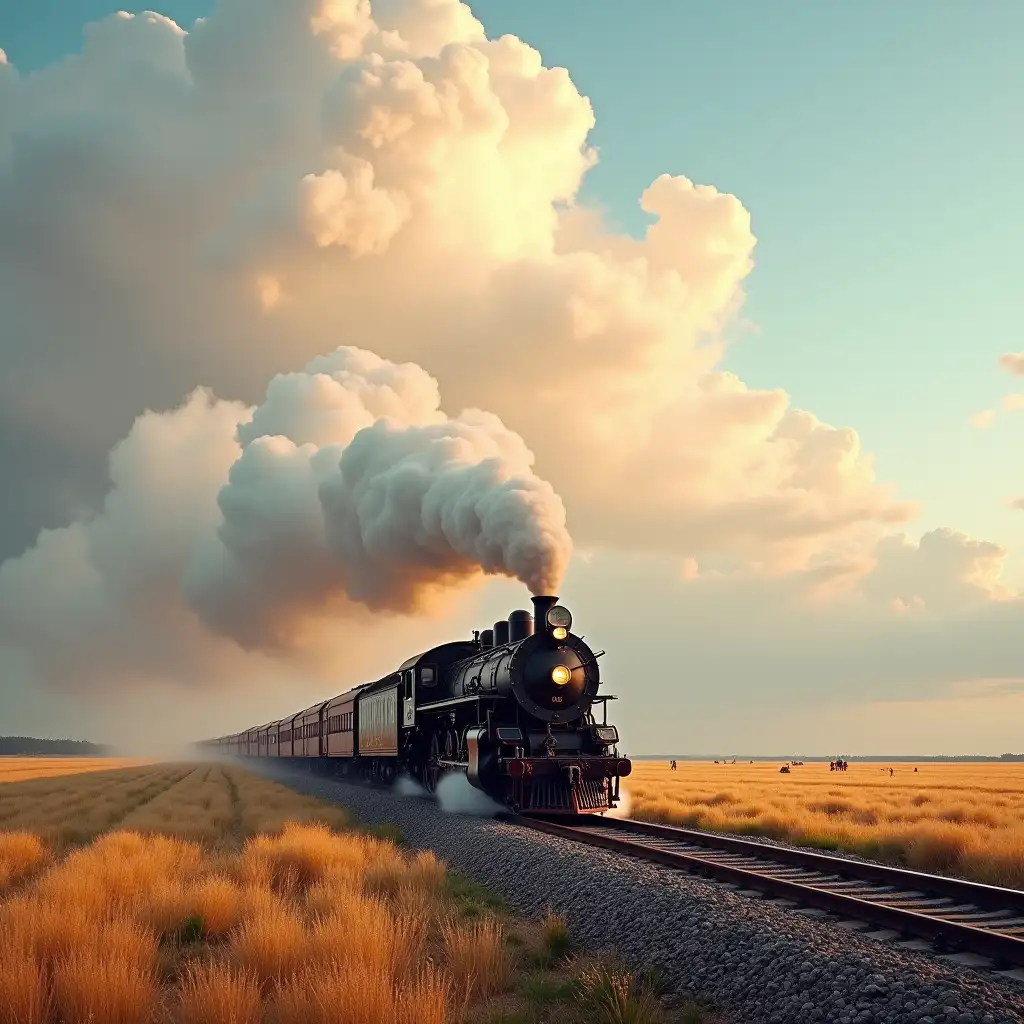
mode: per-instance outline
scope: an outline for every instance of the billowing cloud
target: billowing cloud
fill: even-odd
[[[904,537],[887,538],[870,552],[867,564],[851,564],[845,577],[835,564],[781,576],[741,571],[728,573],[691,564],[681,573],[658,557],[599,556],[586,566],[575,562],[569,577],[574,618],[609,651],[601,666],[619,700],[613,707],[630,752],[783,753],[1000,751],[1020,748],[1004,715],[1024,710],[1024,698],[1011,702],[1008,695],[1024,675],[1024,652],[1018,642],[1024,599],[998,579],[1005,552],[950,530],[936,530],[917,541]],[[964,713],[962,729],[942,717]],[[970,697],[970,715],[961,705]]]
[[[999,360],[1001,366],[1011,373],[1020,376],[1024,376],[1024,353],[1006,353],[1001,356]]]
[[[640,239],[614,232],[576,197],[597,155],[587,142],[595,114],[568,75],[514,36],[490,40],[467,6],[454,0],[220,0],[210,17],[185,30],[157,14],[117,15],[88,27],[82,52],[27,77],[0,61],[0,468],[7,500],[1,545],[0,589],[0,655],[24,684],[174,683],[307,678],[356,679],[370,659],[383,670],[399,645],[378,643],[387,624],[401,621],[403,656],[428,634],[410,614],[494,571],[553,590],[569,556],[565,517],[587,554],[570,569],[569,585],[606,603],[589,608],[596,631],[615,638],[623,677],[638,664],[678,689],[678,664],[698,682],[688,693],[736,693],[754,677],[799,701],[818,685],[871,686],[899,670],[916,687],[949,671],[998,677],[1009,668],[968,632],[992,644],[1016,622],[1016,600],[998,586],[999,549],[944,530],[915,541],[889,535],[914,512],[879,480],[856,432],[792,407],[784,389],[752,389],[726,369],[725,327],[737,317],[757,242],[740,199],[679,175],[659,175],[639,199],[652,224]],[[647,591],[665,603],[653,628],[623,628]],[[605,570],[628,555],[632,580]],[[1003,366],[1024,374],[1024,355],[1006,355]]]
[[[250,646],[291,645],[288,632],[324,615],[328,607],[342,617],[352,601],[374,611],[410,613],[428,606],[433,594],[486,573],[515,577],[536,593],[556,591],[572,553],[563,505],[550,486],[532,472],[533,453],[496,416],[471,409],[451,419],[439,411],[438,384],[415,364],[393,365],[366,351],[345,348],[311,362],[304,372],[277,376],[269,386],[266,400],[238,430],[242,450],[217,498],[223,518],[216,537],[197,554],[185,577],[185,590],[206,621]]]
[[[1002,367],[1015,375],[1024,376],[1024,353],[1006,353],[1000,357],[999,362]],[[1004,396],[1000,404],[1003,412],[1016,412],[1024,410],[1024,394],[1016,393],[1011,393]],[[975,414],[971,419],[972,425],[979,429],[987,429],[994,425],[998,412],[994,409],[989,409]]]
[[[882,538],[877,544],[874,569],[861,580],[861,590],[868,599],[890,602],[897,611],[916,608],[942,614],[957,613],[968,609],[983,607],[994,601],[1009,599],[1012,595],[1010,589],[1001,584],[1000,579],[1007,551],[996,544],[975,540],[950,528],[929,531],[917,542],[901,535]]]
[[[440,412],[437,383],[416,365],[393,365],[363,350],[344,348],[271,382],[265,403],[253,410],[199,390],[172,413],[145,413],[110,457],[111,490],[99,515],[43,533],[35,547],[0,566],[0,642],[33,668],[34,676],[59,686],[114,686],[152,676],[212,682],[241,661],[238,648],[330,658],[352,643],[351,632],[368,632],[376,613],[421,612],[433,597],[489,574],[515,577],[538,593],[557,590],[571,553],[563,506],[553,489],[532,472],[533,454],[495,416],[471,409],[454,418]]]
[[[148,413],[139,418],[128,437],[113,450],[110,460],[111,489],[102,512],[66,527],[42,532],[34,548],[0,565],[0,648],[33,682],[84,690],[168,680],[203,685],[246,668],[256,674],[260,667],[240,658],[231,644],[208,634],[180,599],[180,578],[198,541],[217,530],[217,494],[239,452],[233,433],[246,412],[243,405],[219,402],[198,390],[179,408],[167,414]]]
[[[879,483],[855,433],[790,408],[785,392],[753,390],[720,368],[723,326],[736,314],[756,241],[739,199],[681,176],[660,175],[640,198],[653,223],[641,240],[615,234],[574,199],[596,156],[586,143],[595,115],[564,69],[545,67],[538,52],[511,35],[490,41],[466,6],[453,0],[221,1],[209,17],[186,31],[156,14],[116,15],[88,28],[82,53],[0,87],[13,113],[0,121],[0,300],[7,327],[0,342],[0,399],[21,452],[49,440],[45,461],[13,458],[3,472],[35,512],[49,504],[49,524],[66,521],[67,505],[53,496],[72,487],[77,504],[95,503],[101,485],[67,473],[66,464],[95,466],[144,408],[170,408],[199,382],[248,402],[257,402],[265,380],[345,341],[430,369],[454,408],[486,408],[523,437],[570,511],[574,533],[584,542],[702,556],[712,552],[789,568],[875,535],[912,512]]]

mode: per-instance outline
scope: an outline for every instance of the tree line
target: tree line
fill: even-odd
[[[31,756],[36,755],[98,757],[110,755],[110,748],[85,741],[65,739],[43,739],[30,737],[8,736],[0,736],[0,756],[7,755]]]

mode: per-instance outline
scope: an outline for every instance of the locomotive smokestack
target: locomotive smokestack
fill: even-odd
[[[552,607],[558,603],[558,596],[534,596],[531,598],[534,608],[535,631],[539,633],[543,633],[548,631],[547,614]]]
[[[493,628],[494,644],[495,648],[509,643],[510,633],[508,619],[495,622]]]
[[[486,649],[494,647],[494,635],[493,630],[487,629],[482,631],[480,637],[480,641],[482,648]]]

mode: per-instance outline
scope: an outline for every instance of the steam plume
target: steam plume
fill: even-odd
[[[562,503],[551,487],[532,472],[533,453],[497,417],[472,409],[450,418],[440,410],[437,383],[417,365],[390,363],[363,349],[341,348],[298,372],[273,378],[264,403],[252,410],[199,390],[177,411],[145,414],[111,457],[112,489],[99,516],[44,534],[36,548],[0,567],[0,617],[6,642],[21,650],[41,675],[57,683],[86,672],[113,683],[125,670],[140,674],[177,664],[204,632],[207,643],[229,638],[246,649],[308,653],[318,644],[326,623],[369,623],[370,610],[403,613],[435,609],[440,597],[487,574],[517,577],[533,589],[556,588],[572,551]]]

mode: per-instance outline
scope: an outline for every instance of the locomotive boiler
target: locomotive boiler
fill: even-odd
[[[533,613],[520,609],[467,640],[444,643],[403,662],[395,672],[284,719],[206,743],[236,757],[279,757],[309,763],[310,769],[387,783],[406,772],[434,793],[447,772],[464,774],[469,783],[514,811],[548,814],[600,813],[616,806],[620,779],[631,772],[631,763],[617,754],[618,731],[607,719],[607,702],[616,698],[600,693],[599,654],[572,631],[572,614],[552,596],[536,596]]]

